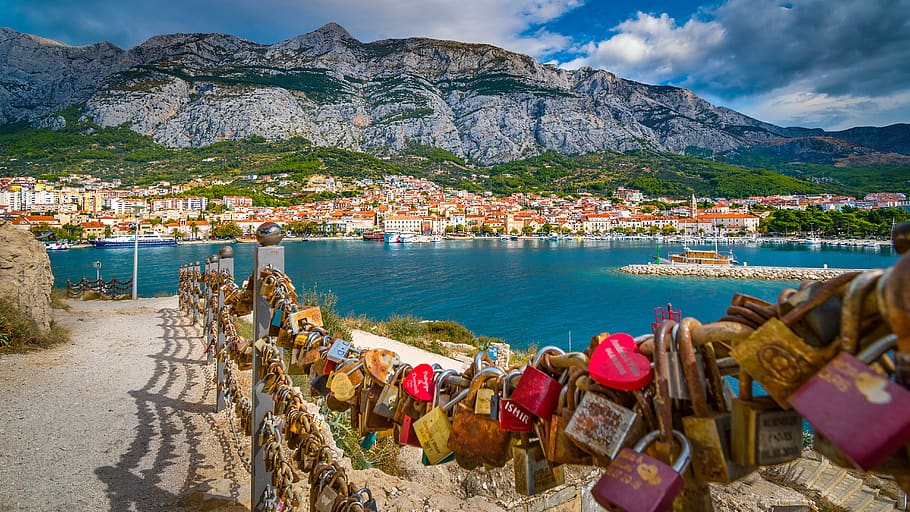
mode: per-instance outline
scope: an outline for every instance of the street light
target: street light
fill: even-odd
[[[132,277],[132,299],[136,300],[138,296],[138,252],[139,242],[138,240],[140,223],[139,220],[139,214],[142,206],[134,206],[136,227],[135,226],[134,243],[133,274]]]

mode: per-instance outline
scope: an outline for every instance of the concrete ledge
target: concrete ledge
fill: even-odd
[[[755,266],[711,265],[676,264],[638,264],[621,267],[620,272],[638,275],[674,276],[686,276],[708,278],[743,279],[760,280],[795,280],[800,281],[829,279],[845,273],[864,269],[822,268],[789,267]]]

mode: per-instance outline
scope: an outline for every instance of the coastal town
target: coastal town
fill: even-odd
[[[140,219],[140,232],[185,240],[251,237],[259,224],[271,221],[300,236],[380,236],[384,231],[438,236],[509,235],[683,235],[755,236],[762,218],[775,209],[803,210],[810,207],[832,212],[846,207],[867,210],[890,208],[910,209],[910,202],[902,193],[872,193],[860,198],[827,194],[814,195],[781,195],[732,199],[720,198],[647,198],[638,190],[618,187],[611,198],[598,197],[581,190],[571,197],[546,196],[518,193],[499,198],[488,192],[480,194],[441,187],[428,180],[406,176],[387,176],[380,180],[363,179],[344,183],[333,177],[315,176],[307,182],[307,191],[328,193],[336,198],[284,207],[257,206],[249,196],[223,196],[218,199],[186,194],[190,191],[221,183],[215,180],[176,184],[161,182],[147,187],[124,187],[119,180],[103,181],[86,174],[71,174],[52,181],[28,177],[0,177],[0,215],[22,230],[68,232],[72,241],[88,241],[134,233],[136,216]],[[281,176],[249,176],[260,183],[279,182]]]

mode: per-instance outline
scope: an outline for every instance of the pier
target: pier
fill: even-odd
[[[861,269],[797,267],[755,266],[676,264],[634,264],[621,267],[619,272],[638,275],[673,276],[686,276],[708,278],[765,280],[795,280],[800,281],[829,279],[839,275]]]

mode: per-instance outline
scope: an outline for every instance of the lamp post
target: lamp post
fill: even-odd
[[[140,206],[134,206],[136,227],[135,226],[134,243],[133,272],[132,277],[132,299],[136,300],[138,296],[138,249],[139,243],[138,238],[140,225],[139,220],[139,215],[141,208]]]

